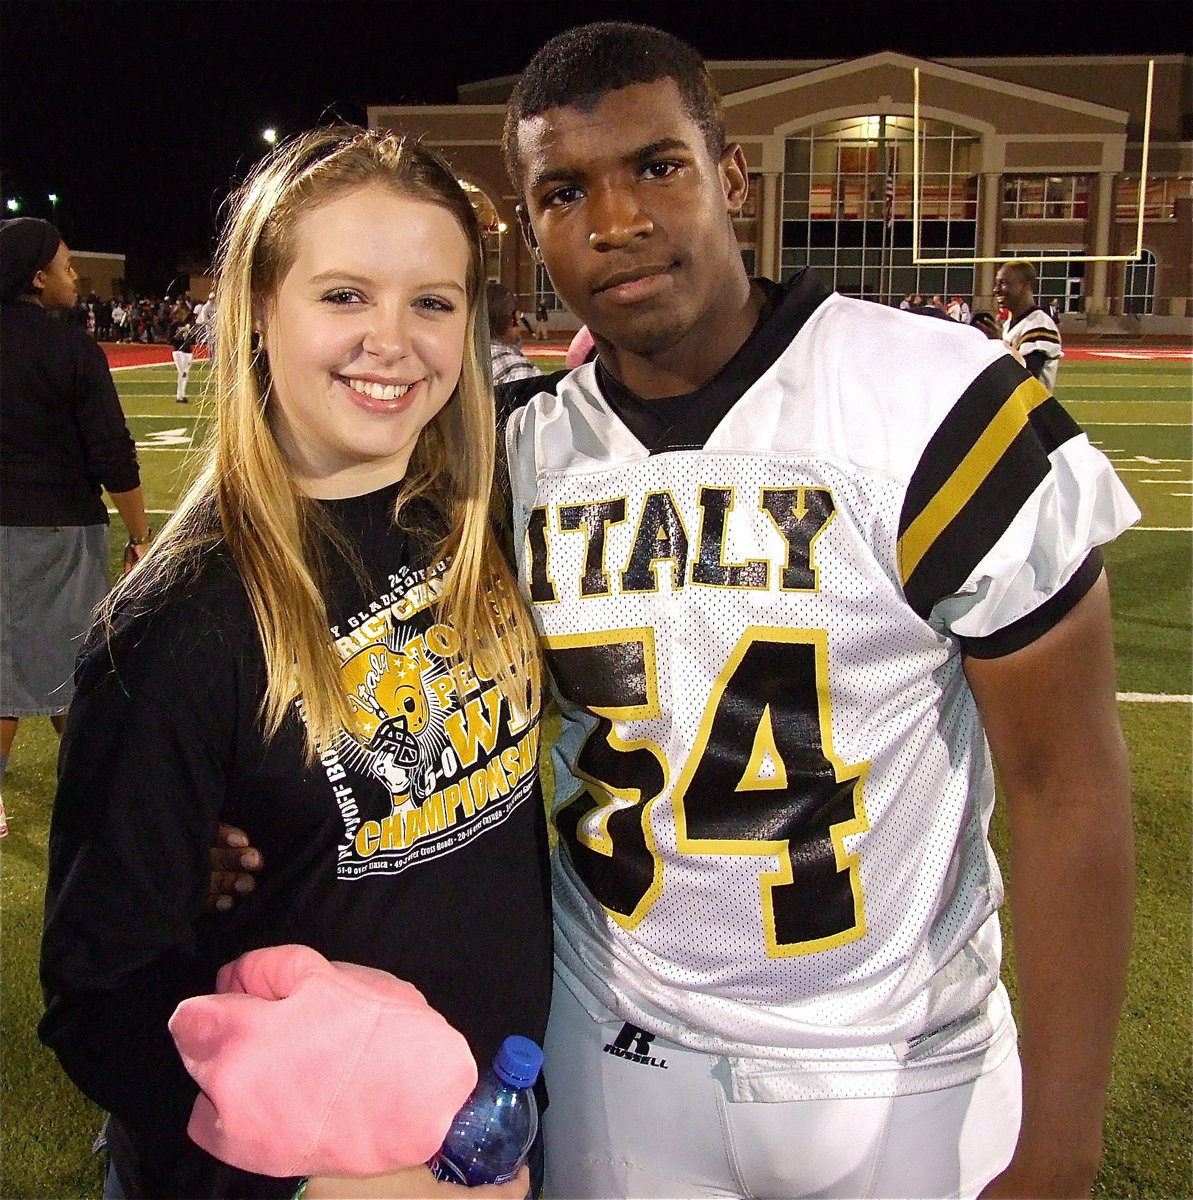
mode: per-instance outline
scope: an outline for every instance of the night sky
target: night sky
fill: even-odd
[[[1032,5],[935,0],[674,0],[670,3],[535,0],[0,0],[0,182],[5,197],[20,196],[23,215],[53,216],[47,192],[58,193],[57,221],[73,249],[125,253],[131,284],[162,290],[188,257],[205,263],[213,246],[222,200],[266,148],[259,131],[273,125],[284,135],[332,118],[363,122],[367,104],[455,103],[458,83],[519,72],[545,38],[572,25],[595,19],[626,19],[661,25],[692,43],[708,59],[848,58],[889,48],[924,57],[961,55],[1189,52],[1193,45],[1187,0],[1036,0]]]

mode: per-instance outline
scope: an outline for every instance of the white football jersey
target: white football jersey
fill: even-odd
[[[757,1061],[758,1098],[893,1091],[895,1068],[924,1059],[934,1087],[956,1078],[1008,1020],[1004,994],[992,1014],[983,1005],[998,983],[1000,878],[986,835],[994,793],[989,757],[959,651],[995,656],[1025,644],[1062,617],[1099,574],[1097,547],[1139,516],[1109,465],[1053,399],[998,345],[971,329],[832,295],[806,272],[740,352],[672,427],[644,445],[602,395],[597,364],[581,366],[512,415],[506,432],[520,577],[545,643],[564,721],[554,748],[557,950],[567,967],[625,1020],[693,1048]],[[765,1079],[795,1071],[802,1081],[770,1088]]]
[[[1058,326],[1049,314],[1036,306],[1016,321],[1009,322],[1003,334],[1004,343],[1024,357],[1033,352],[1040,351],[1046,355],[1047,360],[1040,378],[1049,392],[1054,392],[1059,362],[1063,354]]]

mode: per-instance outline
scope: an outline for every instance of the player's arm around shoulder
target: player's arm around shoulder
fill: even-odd
[[[1008,809],[1011,843],[1009,895],[1015,940],[1021,1012],[1020,1049],[1023,1066],[1023,1123],[1011,1166],[982,1193],[988,1197],[1088,1197],[1101,1156],[1105,1097],[1129,954],[1134,887],[1134,862],[1127,755],[1116,708],[1109,591],[1104,572],[1074,608],[1038,640],[1002,658],[966,658],[965,667],[998,769]]]

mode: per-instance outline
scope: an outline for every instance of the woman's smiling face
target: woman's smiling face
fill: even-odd
[[[337,498],[366,494],[403,478],[420,432],[451,398],[459,379],[469,322],[467,287],[470,248],[463,230],[448,209],[373,184],[342,194],[300,217],[294,228],[295,259],[274,294],[261,307],[262,338],[271,371],[270,420],[299,488],[312,497]]]

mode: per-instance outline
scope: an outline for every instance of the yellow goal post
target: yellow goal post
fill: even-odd
[[[919,119],[920,97],[920,68],[913,67],[914,83],[912,125],[913,150],[912,181],[913,217],[912,238],[912,260],[915,265],[964,265],[1006,262],[1006,256],[990,257],[922,257],[920,242],[920,199],[922,184],[920,157],[921,140]],[[1148,157],[1150,144],[1154,67],[1154,58],[1148,61],[1142,156],[1136,225],[1136,246],[1133,254],[1113,255],[1079,255],[1070,253],[1044,254],[1033,255],[1033,261],[1094,262],[1135,262],[1142,257]]]

